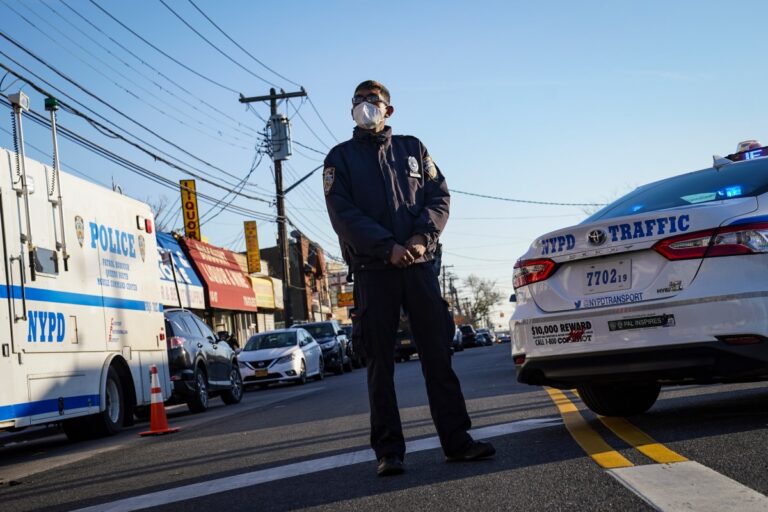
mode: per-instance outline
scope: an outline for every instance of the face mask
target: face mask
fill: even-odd
[[[353,118],[358,126],[361,128],[370,130],[376,128],[380,123],[384,121],[384,112],[379,107],[367,102],[363,102],[354,107],[353,112]]]

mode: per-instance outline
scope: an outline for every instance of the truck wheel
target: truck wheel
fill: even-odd
[[[125,412],[125,404],[124,393],[119,376],[114,367],[109,367],[105,388],[105,410],[96,414],[64,421],[62,426],[65,433],[70,440],[77,441],[116,434],[122,430]]]
[[[209,401],[208,392],[208,384],[206,375],[200,366],[196,366],[194,377],[195,386],[193,394],[188,400],[187,403],[189,410],[194,413],[200,413],[207,410]]]
[[[230,373],[231,388],[221,394],[222,401],[227,405],[231,405],[239,403],[242,399],[244,391],[244,386],[240,372],[237,366],[233,366]]]
[[[593,412],[605,416],[631,416],[644,413],[653,406],[658,397],[660,390],[660,384],[652,382],[635,383],[595,384],[585,384],[578,387],[580,397]]]

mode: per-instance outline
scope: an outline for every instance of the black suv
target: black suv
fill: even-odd
[[[243,395],[243,382],[234,350],[224,341],[217,338],[209,327],[191,311],[180,309],[166,309],[164,313],[170,375],[173,386],[172,404],[186,402],[191,412],[204,412],[208,407],[209,397],[219,395],[226,405],[239,403]]]
[[[331,369],[338,375],[342,374],[346,371],[353,371],[352,359],[349,352],[351,349],[346,333],[335,320],[326,321],[309,323],[303,323],[293,327],[299,327],[308,331],[320,346],[323,352],[323,360],[326,369]]]

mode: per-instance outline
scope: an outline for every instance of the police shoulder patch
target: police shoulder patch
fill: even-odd
[[[328,195],[333,185],[335,178],[335,167],[326,167],[323,172],[323,181],[324,191],[325,195]]]
[[[437,170],[436,166],[432,160],[430,156],[426,156],[423,161],[423,165],[426,173],[430,180],[435,180],[437,177]]]

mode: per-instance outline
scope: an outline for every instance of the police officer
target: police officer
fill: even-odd
[[[388,89],[377,81],[365,81],[356,87],[352,101],[352,117],[357,125],[351,139],[334,147],[325,159],[323,179],[327,207],[332,224],[340,239],[343,253],[354,274],[355,319],[356,341],[361,340],[367,365],[368,389],[371,414],[371,443],[378,460],[377,473],[382,476],[402,473],[405,445],[394,387],[394,350],[401,307],[408,315],[426,383],[431,413],[447,461],[477,460],[494,456],[495,450],[490,443],[474,441],[468,433],[471,425],[458,379],[452,369],[449,345],[454,334],[453,322],[440,290],[432,264],[440,235],[449,216],[449,193],[443,176],[420,141],[413,136],[394,136],[384,121],[394,113]]]

